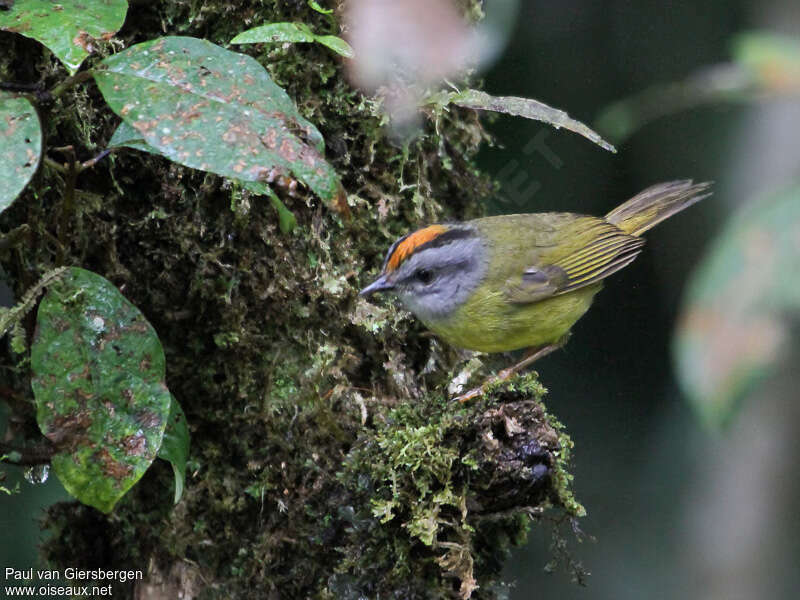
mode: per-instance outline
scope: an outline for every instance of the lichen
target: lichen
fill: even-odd
[[[55,265],[72,264],[93,270],[114,282],[154,326],[167,354],[167,385],[184,408],[193,439],[184,499],[173,508],[170,466],[158,460],[108,517],[74,502],[52,506],[43,521],[50,534],[41,551],[49,564],[148,570],[148,589],[180,581],[198,597],[356,598],[360,597],[421,598],[493,598],[504,557],[548,505],[575,517],[582,511],[570,494],[567,464],[571,442],[541,406],[543,391],[532,374],[498,386],[482,400],[463,405],[450,401],[445,390],[461,359],[425,333],[419,323],[391,305],[371,306],[356,294],[378,268],[386,249],[396,237],[427,222],[478,216],[493,184],[474,167],[478,145],[486,136],[474,112],[457,108],[435,114],[417,139],[399,147],[387,137],[377,105],[351,88],[334,53],[316,44],[248,46],[295,102],[301,115],[318,127],[326,142],[326,156],[346,187],[352,217],[346,221],[310,194],[275,190],[298,224],[285,234],[270,202],[212,175],[194,171],[136,151],[120,152],[80,175],[72,204],[63,199],[69,183],[58,171],[44,167],[29,188],[0,218],[2,231],[30,223],[30,243],[0,250],[0,264],[19,296]],[[329,32],[330,22],[302,1],[150,2],[133,9],[118,36],[126,45],[168,34],[195,35],[223,45],[243,28],[271,21],[303,21],[319,32]],[[83,161],[104,147],[117,123],[92,84],[76,87],[42,109],[50,156],[64,161],[51,147],[72,144]],[[0,70],[9,80],[34,81],[40,72],[48,88],[66,77],[60,65],[23,38],[1,36]],[[0,359],[12,367],[6,384],[20,397],[31,396],[25,359],[4,351]],[[31,410],[18,409],[20,435],[34,439],[37,433]],[[131,586],[115,589],[115,595],[131,597]],[[42,55],[33,69],[25,56]],[[33,320],[24,322],[31,340]],[[475,16],[480,3],[470,0]]]

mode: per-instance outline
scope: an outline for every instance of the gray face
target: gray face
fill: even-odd
[[[454,239],[442,245],[432,245],[420,248],[393,272],[386,276],[386,283],[391,287],[390,291],[400,299],[404,306],[424,322],[435,321],[446,317],[466,300],[483,279],[487,270],[487,254],[483,244],[479,237],[473,236]]]

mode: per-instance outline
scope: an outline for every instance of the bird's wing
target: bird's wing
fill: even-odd
[[[588,243],[569,249],[561,256],[542,256],[541,264],[532,264],[521,273],[513,276],[506,281],[504,292],[509,302],[521,304],[530,303],[550,297],[570,292],[597,282],[623,268],[635,259],[644,244],[644,240],[625,233],[616,226],[598,219],[586,219],[587,228],[574,234],[578,239],[589,239]]]

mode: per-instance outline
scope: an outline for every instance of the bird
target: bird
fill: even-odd
[[[587,311],[606,278],[633,262],[646,242],[640,236],[655,225],[710,195],[711,182],[695,183],[690,180],[678,180],[652,185],[602,217],[566,212],[548,212],[491,216],[468,221],[431,224],[401,237],[390,246],[378,277],[359,292],[364,298],[380,292],[393,295],[435,335],[454,347],[488,353],[496,353],[527,349],[522,361],[499,372],[483,385],[457,397],[462,402],[481,395],[490,381],[504,380],[566,344],[570,329]]]

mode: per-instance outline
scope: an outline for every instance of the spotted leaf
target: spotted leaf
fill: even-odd
[[[336,173],[323,157],[324,143],[320,132],[299,113],[286,92],[272,81],[266,71],[251,57],[226,50],[207,41],[189,37],[166,37],[136,45],[103,61],[103,69],[94,74],[100,90],[111,107],[155,151],[180,164],[244,181],[261,182],[295,178],[305,184],[318,196],[340,210],[346,206],[344,191]]]
[[[113,36],[123,25],[128,6],[127,0],[94,0],[53,2],[52,0],[16,0],[9,10],[0,12],[0,29],[18,33],[38,41],[53,52],[71,73],[75,73],[84,59],[93,52],[98,39],[106,40]]]
[[[0,212],[7,208],[27,184],[35,172],[39,163],[41,154],[41,129],[36,111],[27,99],[14,97],[0,92]]]
[[[40,430],[58,450],[52,459],[53,469],[66,490],[82,502],[106,512],[134,485],[153,461],[161,445],[170,409],[170,395],[165,385],[165,358],[159,339],[147,319],[109,281],[89,271],[72,267],[61,278],[51,284],[38,309],[36,331],[31,350],[32,385]]]

